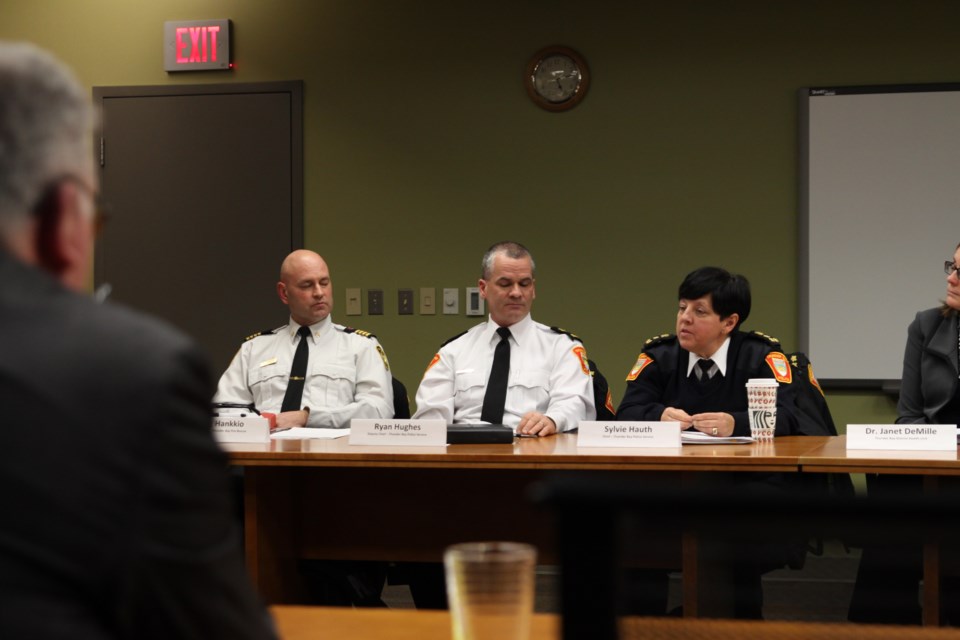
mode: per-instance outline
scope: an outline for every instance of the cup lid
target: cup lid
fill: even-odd
[[[778,386],[779,384],[777,380],[772,378],[752,378],[747,381],[746,385],[757,386]]]

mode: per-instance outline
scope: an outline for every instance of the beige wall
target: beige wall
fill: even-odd
[[[4,0],[0,5],[0,37],[33,40],[68,60],[88,86],[303,79],[305,83],[306,246],[326,255],[334,271],[338,321],[377,332],[412,395],[424,367],[441,341],[475,323],[465,316],[396,316],[396,288],[474,286],[481,252],[496,239],[515,238],[532,248],[540,268],[534,318],[578,332],[612,383],[616,402],[624,390],[623,380],[645,337],[673,329],[676,285],[695,266],[713,262],[748,275],[754,285],[754,313],[745,325],[780,337],[789,350],[797,347],[797,89],[802,86],[960,81],[960,3],[946,1],[700,2],[543,1],[461,2],[453,0],[308,0],[288,1]],[[590,65],[594,82],[584,102],[570,113],[552,114],[534,107],[523,90],[520,76],[530,55],[544,45],[559,43],[578,48]],[[171,76],[162,71],[162,22],[206,18],[233,19],[235,71]],[[878,394],[846,393],[829,396],[838,422],[892,420],[894,404]],[[343,315],[346,286],[386,290],[387,316],[354,318]],[[877,345],[899,360],[903,345]],[[254,328],[224,326],[239,337]]]

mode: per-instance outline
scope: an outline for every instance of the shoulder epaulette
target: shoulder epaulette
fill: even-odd
[[[271,329],[272,330],[266,330],[254,333],[244,338],[244,342],[248,341],[254,338],[264,335],[273,335],[276,331]]]
[[[441,348],[447,345],[461,337],[467,333],[469,331],[465,331],[450,338],[444,342],[442,343]]]
[[[664,333],[650,338],[645,341],[643,347],[645,349],[676,338],[675,334],[668,334]]]
[[[551,325],[550,330],[558,334],[565,335],[569,337],[574,341],[579,342],[583,345],[583,340],[578,336],[568,331]]]
[[[746,332],[745,336],[746,335],[750,337],[767,343],[773,346],[779,347],[782,345],[778,339],[766,334],[759,331],[753,331],[751,332]]]
[[[342,331],[349,334],[352,333],[364,337],[374,339],[377,337],[373,334],[364,330],[362,330],[350,327],[343,327]]]

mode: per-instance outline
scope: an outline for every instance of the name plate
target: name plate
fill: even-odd
[[[265,418],[256,416],[234,417],[221,417],[214,417],[212,429],[215,437],[219,442],[234,443],[264,443],[269,441],[270,432],[269,427],[269,421]]]
[[[895,450],[932,451],[957,451],[957,425],[890,424],[849,424],[847,428],[847,449]]]
[[[606,447],[681,448],[680,422],[625,422],[583,421],[578,424],[578,447]]]
[[[426,420],[360,419],[352,419],[351,423],[349,445],[424,446],[446,446],[446,421],[430,419]]]

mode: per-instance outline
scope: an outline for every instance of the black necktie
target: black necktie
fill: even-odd
[[[311,333],[309,327],[301,326],[298,332],[300,340],[294,356],[288,384],[281,408],[281,412],[300,410],[308,359],[308,338]]]
[[[695,366],[695,373],[699,382],[704,382],[712,378],[716,369],[714,362],[709,359],[700,359]]]
[[[501,338],[495,349],[493,362],[485,393],[480,420],[494,424],[502,423],[506,397],[510,363],[510,347],[509,338],[511,334],[509,328],[501,327],[496,330]]]

